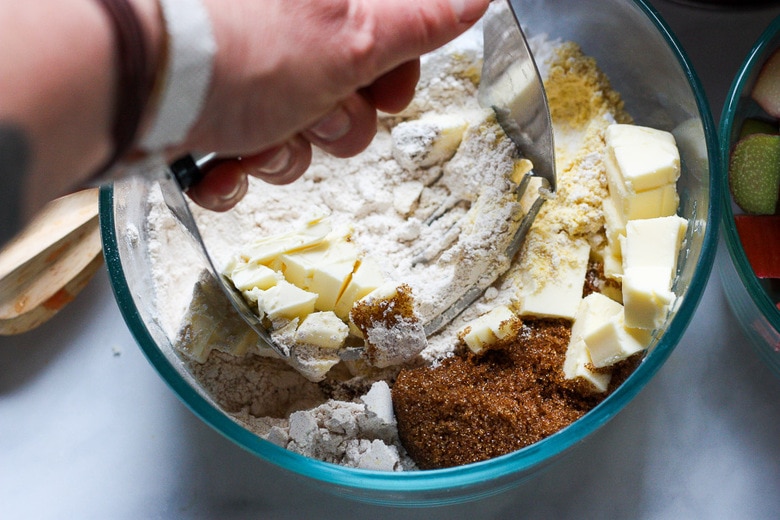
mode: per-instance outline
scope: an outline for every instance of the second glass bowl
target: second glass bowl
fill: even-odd
[[[754,272],[742,244],[735,222],[735,216],[742,212],[733,202],[730,192],[727,168],[731,151],[738,140],[744,121],[749,118],[766,118],[762,110],[751,98],[750,93],[763,64],[772,53],[780,48],[780,17],[777,17],[765,30],[758,39],[740,67],[727,96],[720,125],[721,159],[725,171],[721,179],[721,188],[723,196],[722,249],[723,261],[719,262],[720,274],[725,293],[743,331],[759,355],[779,377],[780,375],[780,309],[777,305],[780,294],[771,288],[768,281],[759,279]]]

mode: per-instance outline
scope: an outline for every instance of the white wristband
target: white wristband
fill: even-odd
[[[207,11],[200,0],[159,0],[165,22],[168,42],[167,61],[157,112],[150,127],[141,140],[140,147],[149,152],[155,152],[163,150],[169,146],[182,143],[201,112],[211,80],[216,44]]]

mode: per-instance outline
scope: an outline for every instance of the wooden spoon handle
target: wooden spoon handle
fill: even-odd
[[[33,328],[45,322],[75,297],[102,264],[102,246],[99,227],[97,189],[89,189],[60,198],[46,206],[39,215],[0,252],[0,334],[17,334]]]

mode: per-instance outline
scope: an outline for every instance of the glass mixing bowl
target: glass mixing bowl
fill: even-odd
[[[777,17],[764,31],[748,54],[732,84],[726,100],[720,125],[721,154],[724,173],[720,180],[721,188],[724,199],[723,208],[722,237],[723,261],[718,261],[723,287],[731,306],[744,332],[759,355],[773,370],[776,374],[780,375],[780,311],[775,303],[780,296],[776,288],[772,290],[766,281],[762,282],[755,274],[748,260],[736,228],[734,216],[742,211],[732,202],[727,173],[730,152],[739,138],[739,133],[746,118],[761,116],[762,110],[749,96],[763,63],[780,45],[780,17]]]
[[[487,461],[448,469],[407,472],[383,472],[353,469],[306,458],[257,437],[220,410],[184,368],[157,318],[161,311],[156,308],[150,278],[150,254],[161,255],[166,251],[151,251],[144,231],[152,182],[141,176],[128,178],[102,190],[100,204],[105,255],[117,301],[131,331],[157,371],[185,403],[207,423],[243,448],[283,469],[307,477],[322,488],[355,500],[411,507],[462,502],[502,492],[532,476],[610,420],[647,384],[676,346],[689,323],[704,290],[713,263],[721,197],[718,179],[719,161],[717,137],[704,93],[679,43],[653,8],[640,0],[525,0],[514,2],[529,36],[542,33],[580,43],[586,54],[594,56],[623,98],[636,123],[672,131],[677,135],[682,161],[682,174],[679,182],[680,212],[690,223],[679,265],[679,276],[674,289],[682,302],[674,310],[665,334],[653,344],[634,373],[610,396],[582,418],[557,433],[527,448]]]

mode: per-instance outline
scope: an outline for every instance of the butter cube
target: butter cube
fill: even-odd
[[[400,123],[392,129],[392,153],[397,162],[404,168],[411,171],[420,168],[427,168],[447,161],[455,154],[461,142],[468,125],[467,121],[459,116],[447,114],[436,114],[425,116],[417,120],[411,120]]]
[[[571,334],[572,340],[576,338],[581,338],[605,322],[617,316],[623,312],[623,306],[619,303],[600,293],[592,293],[582,299],[578,308],[572,327]]]
[[[360,259],[345,287],[338,298],[335,305],[334,310],[338,317],[344,320],[349,319],[349,314],[355,302],[361,299],[379,287],[385,282],[385,278],[377,262],[369,257]]]
[[[625,321],[627,326],[651,330],[662,327],[675,296],[670,290],[677,268],[677,260],[687,228],[687,219],[675,216],[629,221],[626,228],[626,236],[623,242],[624,255],[623,260],[623,299],[625,307]]]
[[[587,334],[596,329],[607,321],[622,313],[623,309],[621,304],[600,293],[592,293],[581,301],[571,329],[571,337],[566,353],[563,368],[564,374],[567,379],[573,379],[580,378],[588,382],[597,392],[603,392],[607,390],[611,377],[611,372],[592,371],[592,362],[590,352],[583,338]]]
[[[315,307],[319,311],[334,311],[339,298],[345,290],[358,263],[359,250],[355,245],[347,240],[346,236],[341,236],[330,242],[326,252],[312,272],[309,290],[318,294],[318,298]]]
[[[358,249],[343,236],[329,238],[314,246],[302,250],[281,254],[272,262],[271,266],[283,272],[286,280],[299,287],[314,292],[320,291],[312,285],[317,283],[315,280],[323,269],[327,269],[330,264],[349,264],[345,278],[352,272],[359,253]],[[330,309],[322,310],[332,310],[332,304]],[[343,282],[343,278],[339,283]]]
[[[660,288],[669,290],[677,265],[677,260],[687,227],[687,220],[674,214],[673,216],[629,221],[626,227],[626,236],[623,242],[623,266],[624,272],[636,267],[651,267],[660,268],[663,280]]]
[[[643,350],[649,346],[652,336],[650,332],[643,329],[629,328],[625,327],[624,312],[615,315],[584,332],[582,337],[588,349],[593,366],[597,368],[610,366],[629,357],[634,354]]]
[[[564,376],[568,379],[581,379],[587,382],[596,392],[603,392],[607,391],[611,378],[611,372],[598,372],[591,369],[592,362],[588,348],[584,341],[581,337],[570,342],[567,349],[563,367]]]
[[[624,224],[627,220],[672,215],[676,212],[679,201],[676,189],[676,183],[680,173],[680,157],[673,135],[667,132],[650,128],[632,125],[613,124],[608,127],[606,133],[606,151],[605,164],[611,200],[616,207],[616,216]]]
[[[472,321],[461,330],[458,335],[474,353],[478,354],[500,339],[502,339],[512,332],[515,319],[514,313],[505,305],[501,305]]]
[[[314,311],[314,306],[317,298],[316,294],[303,290],[284,280],[280,280],[276,285],[266,290],[256,290],[252,291],[257,299],[258,310],[272,320],[280,318],[291,320],[297,318],[301,320]]]
[[[625,220],[654,218],[654,217],[674,215],[679,205],[679,197],[677,193],[675,184],[669,184],[639,192],[634,193],[622,199],[622,212]]]
[[[605,230],[607,241],[616,253],[616,256],[620,257],[621,253],[619,241],[619,237],[625,236],[625,229],[626,223],[621,214],[616,207],[614,201],[610,198],[602,200],[602,206],[605,222]]]
[[[325,219],[311,221],[304,229],[296,231],[264,237],[253,242],[242,254],[250,263],[268,264],[281,254],[294,251],[313,246],[323,241],[332,229],[330,221]]]
[[[317,264],[321,262],[327,251],[329,246],[328,241],[323,241],[317,245],[293,252],[288,252],[280,254],[270,262],[270,268],[280,272],[287,281],[302,289],[309,290],[312,275]]]
[[[680,159],[674,136],[668,132],[643,126],[624,124],[613,124],[606,129],[606,139],[609,157],[608,162],[620,172],[623,182],[630,191],[639,192],[676,182],[680,173]]]
[[[558,250],[562,260],[555,272],[555,276],[531,287],[524,287],[520,297],[521,308],[520,315],[574,319],[581,300],[590,252],[590,246],[585,238],[578,238],[570,241]]]
[[[325,378],[330,369],[341,361],[336,350],[326,349],[321,349],[305,345],[299,345],[293,349],[287,363],[307,379],[312,382],[320,382]]]
[[[662,288],[667,279],[666,269],[655,267],[639,267],[630,269],[623,278],[623,284],[622,289],[625,308],[625,322],[627,326],[637,328],[652,330],[663,327],[669,309],[676,297],[672,291]]]
[[[617,281],[621,281],[623,276],[622,258],[609,251],[609,254],[605,254],[602,259],[603,261],[603,268],[605,277]]]
[[[313,292],[317,293],[318,297],[315,306],[316,309],[322,311],[334,311],[338,300],[345,289],[355,268],[355,260],[351,260],[317,266],[314,270],[309,288]]]
[[[309,345],[325,349],[340,349],[344,344],[349,333],[347,325],[332,312],[315,312],[306,316],[295,332],[295,342]]]
[[[237,263],[233,269],[227,274],[236,288],[242,291],[246,291],[256,288],[265,290],[275,285],[282,277],[272,269],[262,264],[248,263]]]

